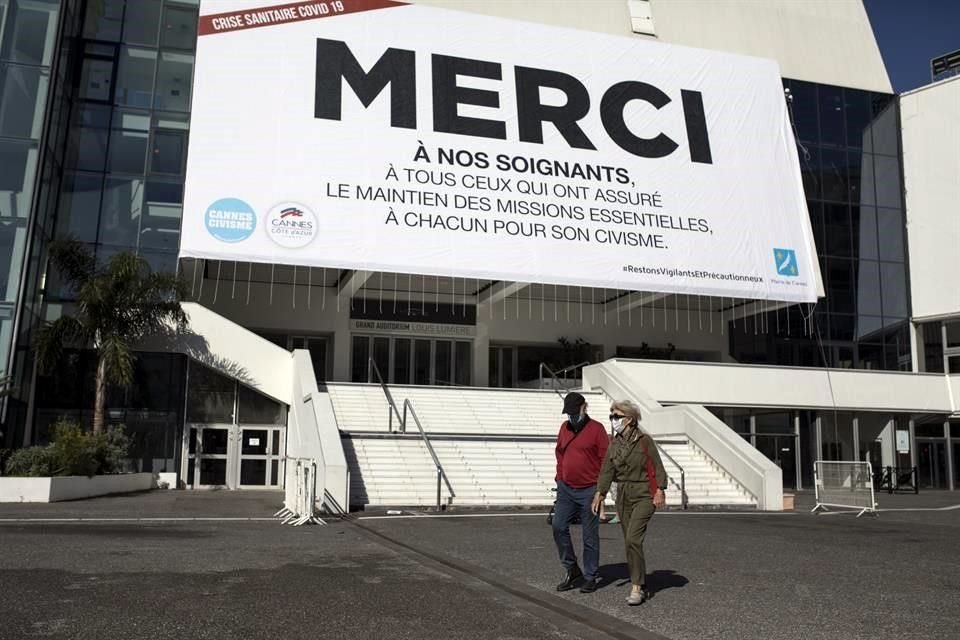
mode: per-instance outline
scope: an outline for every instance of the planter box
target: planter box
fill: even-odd
[[[76,476],[32,478],[22,477],[0,477],[0,503],[43,502],[53,502],[80,499],[111,494],[144,491],[157,487],[154,473],[135,473],[131,474],[103,475],[90,477]]]
[[[783,511],[793,511],[795,507],[795,497],[793,494],[789,494],[783,493]]]

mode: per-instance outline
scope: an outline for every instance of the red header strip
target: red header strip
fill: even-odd
[[[198,32],[200,36],[278,25],[289,23],[337,16],[350,13],[402,6],[408,3],[397,0],[306,0],[286,4],[199,16]]]

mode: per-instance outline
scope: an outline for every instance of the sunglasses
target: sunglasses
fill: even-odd
[[[610,413],[609,418],[611,421],[626,418],[626,416],[619,414],[611,414]]]

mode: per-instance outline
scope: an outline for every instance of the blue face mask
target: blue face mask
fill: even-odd
[[[570,425],[574,427],[578,427],[585,423],[586,419],[586,415],[580,414],[570,415],[569,414],[568,418]]]

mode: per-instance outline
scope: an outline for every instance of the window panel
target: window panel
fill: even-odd
[[[96,240],[103,181],[101,175],[81,174],[74,174],[66,176],[61,194],[57,218],[57,235],[68,235],[84,242],[92,242]]]
[[[903,262],[905,258],[904,251],[904,239],[905,225],[902,211],[898,209],[886,209],[882,208],[877,210],[879,235],[879,258],[882,260]]]
[[[108,131],[103,129],[80,127],[73,127],[70,133],[70,140],[65,161],[66,168],[93,171],[104,171],[107,154],[107,147]]]
[[[882,111],[874,120],[872,124],[873,152],[876,154],[882,154],[890,156],[896,156],[899,154],[897,118],[896,106],[892,106]]]
[[[103,198],[99,237],[99,242],[127,247],[136,247],[144,195],[144,180],[140,178],[130,178],[109,176],[106,181]]]
[[[864,137],[869,138],[869,132],[868,125],[872,117],[871,112],[871,98],[869,92],[848,89],[844,89],[845,114],[847,143],[850,147],[859,148],[864,146]]]
[[[86,13],[83,34],[85,38],[96,40],[119,41],[122,29],[122,23],[125,0],[98,0],[96,5],[92,5]]]
[[[150,157],[151,164],[150,169],[152,173],[182,175],[184,171],[186,148],[186,133],[177,131],[154,131]]]
[[[873,160],[874,156],[870,154],[863,154],[861,159],[859,196],[861,206],[872,206],[876,204],[876,190],[874,168]]]
[[[31,65],[50,65],[55,42],[59,5],[59,0],[32,0],[28,2],[16,1],[12,2],[0,1],[0,59]]]
[[[808,146],[805,151],[799,149],[800,159],[801,175],[805,194],[808,199],[814,199],[819,200],[821,196],[820,157],[820,149],[812,146]]]
[[[875,156],[876,196],[877,205],[883,207],[902,208],[901,170],[899,158],[893,157]]]
[[[9,302],[16,302],[19,280],[23,259],[26,240],[26,221],[23,217],[17,219],[0,221],[0,301]],[[8,342],[0,342],[0,351],[6,351]]]
[[[24,218],[28,217],[35,183],[38,158],[37,143],[25,141],[8,141],[0,140],[0,217],[15,217]]]
[[[120,130],[116,129],[111,132],[109,162],[109,171],[117,173],[130,173],[142,175],[145,171],[148,136],[147,132],[131,130]]]
[[[852,255],[851,242],[851,226],[848,208],[846,204],[824,204],[824,212],[826,231],[826,253],[833,256],[846,257]]]
[[[790,105],[798,136],[801,141],[815,143],[819,141],[818,124],[818,113],[817,86],[811,83],[799,81],[789,81],[789,87],[792,98]]]
[[[190,108],[190,97],[193,68],[194,56],[186,54],[163,52],[161,56],[157,78],[157,87],[154,106],[158,110],[187,112]]]
[[[0,121],[0,136],[19,138],[39,139],[41,134],[47,93],[49,82],[49,75],[47,71],[37,68],[16,67],[4,64],[0,64]]]
[[[895,263],[880,263],[881,280],[883,288],[882,302],[883,314],[888,317],[906,317],[908,313],[906,280],[904,264]]]
[[[86,57],[82,63],[80,85],[78,95],[82,100],[110,101],[112,97],[112,89],[113,61],[104,59]]]
[[[161,11],[161,3],[155,0],[136,0],[127,3],[123,34],[123,42],[133,44],[156,46],[158,40]]]
[[[862,259],[874,260],[878,258],[877,239],[877,226],[876,211],[873,207],[863,206],[855,206],[851,208],[852,220],[852,231],[854,239],[854,255]]]
[[[846,151],[825,149],[821,153],[821,180],[822,198],[826,200],[844,202],[848,200],[849,189],[848,184],[847,155]]]
[[[879,264],[876,262],[861,260],[858,266],[857,293],[857,310],[859,314],[881,315],[881,305],[880,298],[881,294]]]
[[[820,140],[822,145],[842,146],[846,144],[845,123],[845,116],[843,112],[843,97],[842,88],[825,85],[818,86],[819,94],[819,101]]]
[[[140,232],[140,248],[163,249],[174,252],[178,249],[182,214],[182,184],[164,182],[152,179],[147,182],[145,213]]]
[[[190,49],[195,49],[197,36],[197,10],[173,6],[168,4],[164,9],[161,34],[161,46],[165,48]]]
[[[124,47],[121,53],[116,85],[115,100],[117,104],[145,108],[150,108],[153,102],[153,86],[157,55],[156,51],[129,47]]]

